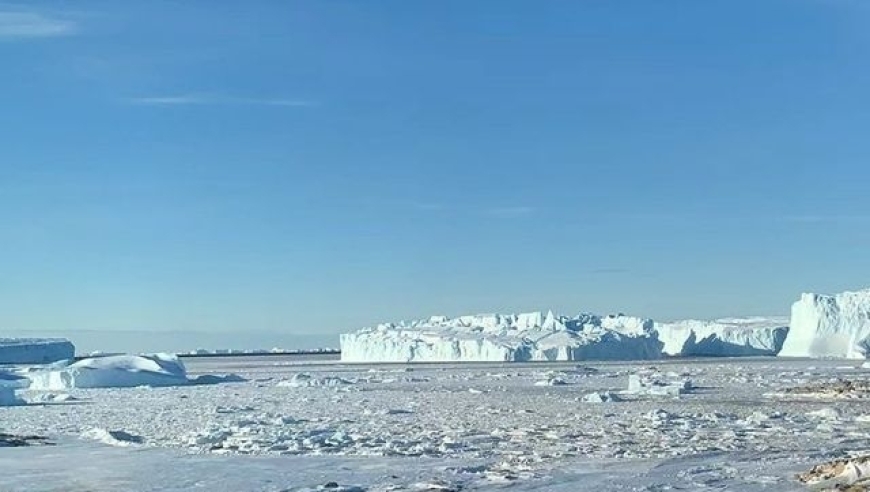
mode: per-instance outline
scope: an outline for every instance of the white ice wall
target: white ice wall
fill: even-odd
[[[75,358],[75,347],[69,340],[52,338],[47,339],[31,338],[0,338],[0,364],[35,364],[48,363]]]
[[[791,357],[867,358],[870,341],[870,289],[853,292],[846,292],[834,295],[825,295],[806,293],[792,306],[790,332],[779,355]]]

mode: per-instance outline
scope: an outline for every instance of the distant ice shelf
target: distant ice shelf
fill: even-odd
[[[534,312],[514,315],[491,314],[450,318],[443,316],[434,316],[426,320],[384,324],[341,335],[341,360],[349,362],[481,361],[509,361],[639,359],[659,358],[662,349],[654,333],[654,325],[651,320],[624,316],[600,317],[586,313],[575,317],[557,316],[552,313]]]
[[[550,313],[492,314],[457,317],[434,316],[425,320],[385,324],[341,335],[341,360],[347,362],[498,361],[644,360],[660,358],[667,355],[686,356],[776,355],[788,331],[782,318],[756,318],[720,320],[709,322],[691,321],[657,324],[650,319],[621,315],[600,316],[586,313],[571,317]]]
[[[51,363],[56,361],[73,359],[75,354],[75,347],[69,340],[60,338],[0,338],[0,364],[34,364]]]

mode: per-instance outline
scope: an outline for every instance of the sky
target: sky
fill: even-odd
[[[155,2],[3,2],[0,10],[0,328],[25,331],[90,330],[241,332],[330,335],[387,320],[501,311],[622,312],[662,319],[786,313],[802,291],[829,292],[870,287],[870,165],[870,3],[859,0],[645,1],[321,1]]]

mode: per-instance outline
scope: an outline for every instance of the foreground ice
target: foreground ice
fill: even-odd
[[[330,483],[369,491],[486,490],[510,486],[511,490],[614,490],[649,492],[667,490],[803,491],[796,474],[870,448],[870,411],[863,403],[870,394],[869,371],[856,363],[765,358],[616,362],[513,364],[349,365],[330,363],[297,365],[281,357],[223,360],[200,359],[186,363],[189,376],[236,370],[248,381],[234,385],[115,388],[70,388],[67,399],[35,389],[18,390],[30,406],[0,408],[0,433],[47,436],[60,444],[55,448],[17,448],[0,454],[1,489],[15,491],[65,490],[73,486],[83,490],[232,490],[289,491],[322,490]],[[636,392],[625,390],[637,375]],[[661,389],[681,385],[685,391]]]
[[[791,357],[817,357],[866,358],[870,345],[870,289],[854,292],[846,292],[834,295],[803,294],[799,300],[793,304],[791,315],[791,330],[779,355]]]
[[[69,340],[57,338],[0,338],[0,364],[38,364],[49,363],[62,360],[72,360],[75,354],[75,347]]]

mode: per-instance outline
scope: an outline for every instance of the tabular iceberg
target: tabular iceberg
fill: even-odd
[[[74,359],[75,350],[74,345],[68,340],[60,338],[0,338],[0,364],[39,364]]]
[[[775,355],[780,351],[789,333],[788,320],[783,318],[752,317],[754,318],[729,318],[710,321],[688,320],[666,323],[656,323],[656,329],[659,339],[664,345],[663,351],[666,355],[691,357],[696,356],[721,356],[725,357]]]
[[[437,316],[424,320],[381,325],[341,335],[341,360],[347,362],[492,361],[544,361],[653,359],[661,357],[661,344],[656,337],[652,320],[623,316],[600,317],[592,314],[582,314],[575,317],[557,316],[552,313],[533,312],[515,315],[490,314],[452,318]]]
[[[808,293],[803,294],[799,300],[793,304],[791,314],[791,330],[779,355],[791,357],[804,357],[865,358],[870,354],[870,289],[854,292],[844,292],[833,296]]]

